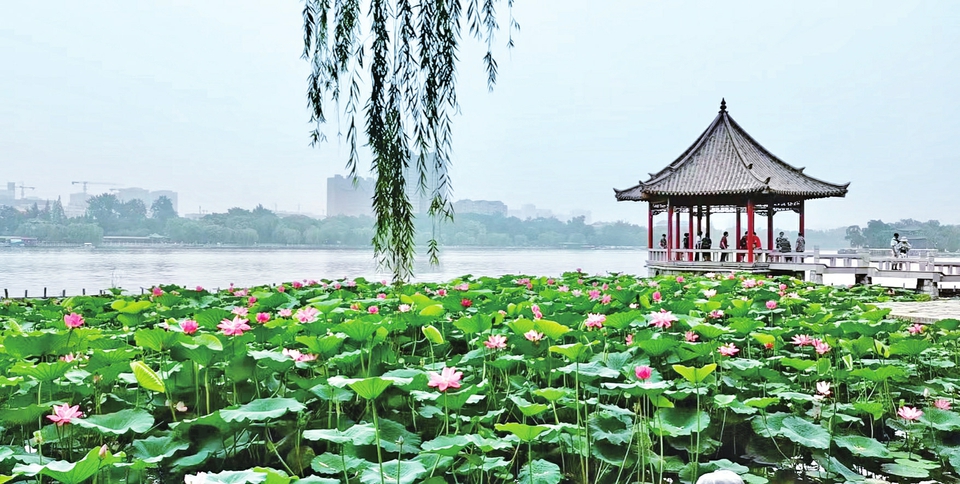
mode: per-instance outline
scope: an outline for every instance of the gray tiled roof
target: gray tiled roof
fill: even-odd
[[[802,198],[844,197],[849,184],[839,185],[822,181],[808,176],[774,156],[745,132],[728,114],[723,102],[720,112],[703,134],[677,159],[661,171],[652,174],[648,180],[628,189],[615,190],[617,201],[638,201],[670,196],[703,196],[749,194],[775,195]]]

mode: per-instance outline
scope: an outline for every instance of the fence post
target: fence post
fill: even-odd
[[[46,298],[47,298],[47,289],[48,288],[44,287],[43,297]]]
[[[65,298],[66,296],[66,291],[64,288],[62,291],[62,297]]]
[[[86,295],[86,291],[84,287],[82,290],[82,295],[86,296],[84,295]]]
[[[9,298],[8,291],[9,290],[5,288],[4,291],[4,298]]]

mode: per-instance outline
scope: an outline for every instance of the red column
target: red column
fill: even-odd
[[[668,240],[667,247],[667,260],[672,262],[672,252],[674,241],[674,236],[673,238],[674,231],[672,226],[674,217],[673,216],[674,210],[673,206],[669,200],[667,201],[668,206],[667,233]]]
[[[805,205],[802,199],[799,206],[799,233],[802,234],[805,232],[805,224],[804,213]]]
[[[687,249],[693,249],[694,239],[694,235],[693,230],[694,226],[693,221],[694,218],[693,213],[694,207],[691,205],[690,207],[688,221],[689,230],[688,245]],[[693,261],[693,254],[691,251],[688,255],[688,261]]]
[[[767,226],[768,238],[767,249],[772,251],[774,249],[773,245],[774,237],[773,233],[774,229],[773,219],[774,213],[773,205],[772,204],[768,206],[768,215]]]
[[[752,199],[748,199],[747,204],[747,251],[748,249],[747,258],[747,263],[754,263],[753,243],[753,239],[752,235],[755,230],[754,217],[754,204]]]
[[[653,221],[654,217],[653,210],[653,204],[652,202],[648,204],[648,251],[654,248],[654,226]]]
[[[681,248],[680,244],[681,242],[680,231],[681,217],[681,213],[678,211],[676,211],[675,232],[674,242],[675,244],[675,248]]]

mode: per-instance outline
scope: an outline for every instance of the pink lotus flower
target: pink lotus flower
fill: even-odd
[[[920,333],[924,331],[924,326],[920,324],[913,324],[912,326],[908,327],[908,330],[910,334],[914,334],[915,335]]]
[[[408,304],[400,304],[398,307],[399,312],[404,313],[408,312],[411,310],[411,306]]]
[[[447,290],[442,288],[437,290],[437,295],[442,297],[447,295]]]
[[[306,308],[301,308],[296,312],[295,317],[299,322],[304,323],[310,323],[316,321],[318,316],[319,312],[316,308],[310,307],[304,307]]]
[[[595,289],[593,289],[588,292],[588,296],[591,301],[595,300],[600,299],[601,295],[599,290]]]
[[[517,285],[527,285],[531,283],[531,280],[528,278],[520,278],[515,281]]]
[[[376,306],[370,306],[368,309],[368,313],[370,314],[374,314],[374,315],[379,313],[379,308]]]
[[[716,295],[717,291],[713,289],[708,289],[703,291],[704,297],[708,299],[712,298]]]
[[[229,336],[241,336],[246,331],[251,330],[251,327],[247,324],[247,320],[243,319],[236,315],[233,320],[223,319],[217,327],[222,330],[223,334]]]
[[[659,283],[658,282],[654,280],[651,280],[647,282],[647,285],[650,287],[658,287],[659,285]]]
[[[571,291],[571,294],[575,297],[579,297],[582,295],[582,291],[579,289],[575,289]]]
[[[757,281],[753,279],[747,279],[743,281],[742,286],[747,289],[756,287],[757,283]]]
[[[387,297],[388,296],[384,293],[380,293],[375,297],[380,300],[385,300]]]
[[[187,319],[188,320],[180,321],[179,325],[183,333],[190,335],[196,333],[199,327],[198,323],[196,321]]]
[[[243,297],[247,296],[249,290],[245,289],[238,289],[240,290],[235,290],[233,294],[238,297]]]
[[[719,353],[723,356],[733,356],[737,354],[739,350],[734,343],[730,343],[726,345],[721,345],[718,349]]]
[[[468,308],[472,306],[472,304],[473,304],[471,300],[466,298],[463,298],[461,301],[461,306],[464,308]]]
[[[945,399],[936,399],[933,404],[935,408],[943,410],[950,410],[951,406],[951,402],[949,400]]]
[[[288,349],[284,348],[282,351],[282,354],[291,358],[296,362],[304,362],[316,360],[317,356],[313,354],[308,354],[302,353],[295,349]]]
[[[455,290],[464,291],[468,291],[469,289],[469,284],[465,282],[455,286],[454,287]]]
[[[534,303],[531,307],[531,310],[533,314],[535,320],[543,319],[543,315],[538,305]]]
[[[446,391],[449,388],[460,388],[461,384],[462,372],[456,371],[455,367],[444,367],[441,373],[431,372],[428,374],[430,379],[428,386],[437,389],[442,392]]]
[[[651,321],[651,325],[663,329],[667,329],[671,327],[673,322],[678,320],[678,318],[668,311],[661,309],[661,312],[655,312],[651,313],[652,320]]]
[[[151,291],[152,295],[155,296],[159,296],[163,295],[164,292],[163,291],[160,287],[153,287]]]
[[[817,354],[821,355],[825,354],[830,351],[831,347],[826,343],[816,338],[813,342],[813,346]]]
[[[303,285],[301,282],[297,281],[293,281],[291,284],[294,289],[299,289],[303,287]]]
[[[634,335],[632,334],[628,334],[625,339],[625,342],[628,346],[633,344],[634,339]]]
[[[252,306],[256,303],[257,299],[255,296],[250,296],[247,301],[248,305],[248,306]]]
[[[79,314],[75,313],[71,313],[63,316],[64,322],[67,328],[73,329],[82,326],[84,323],[84,318]]]
[[[346,280],[344,284],[348,287],[354,287],[357,285],[355,281],[353,280]]]
[[[350,309],[353,310],[357,310],[357,311],[361,309],[361,307],[359,303],[354,303],[350,305]]]
[[[685,334],[685,340],[688,342],[695,342],[699,339],[699,335],[696,333],[692,331],[686,331]]]
[[[242,307],[234,307],[231,312],[235,315],[243,317],[246,317],[248,314],[248,308]]]
[[[555,284],[555,280],[552,278],[548,278],[546,282],[547,285],[553,285]]]
[[[770,310],[776,309],[777,305],[777,302],[772,300],[768,300],[766,303],[766,307],[769,311]]]
[[[795,335],[792,339],[792,344],[799,346],[804,346],[813,345],[815,340],[810,337],[811,336],[805,335]]]
[[[288,308],[283,308],[278,311],[278,315],[281,317],[290,317],[292,314],[292,310]]]
[[[774,348],[774,343],[770,342],[766,342],[768,343],[764,343],[764,348],[769,350]]]
[[[708,318],[715,319],[721,319],[725,316],[723,310],[721,310],[717,309],[712,311],[708,314]]]
[[[276,292],[284,293],[285,291],[286,290],[284,285],[279,285],[276,290],[278,291]]]
[[[195,289],[196,292],[203,292],[204,290],[204,288],[202,286],[198,285]]]
[[[47,416],[48,419],[56,423],[57,426],[62,426],[71,423],[71,419],[79,419],[83,417],[83,413],[79,409],[79,405],[71,406],[67,404],[58,405],[53,406],[53,414]]]
[[[563,293],[571,291],[567,285],[562,285],[557,288],[557,291]]]
[[[817,382],[816,387],[818,394],[825,396],[830,396],[831,392],[830,388],[831,386],[830,382],[824,381]]]
[[[676,278],[676,282],[682,284],[685,280],[683,276],[677,276]]]
[[[72,353],[70,353],[62,356],[58,359],[61,361],[67,362],[71,362],[75,361],[79,358]]]
[[[177,411],[182,413],[188,411],[188,408],[183,401],[179,401],[172,407]]]
[[[608,304],[612,301],[612,297],[608,294],[606,294],[602,296],[601,300],[601,304],[605,304],[604,305]]]
[[[270,314],[266,312],[261,312],[256,315],[255,319],[257,323],[261,323],[262,324],[268,322],[270,319]]]
[[[340,282],[336,282],[331,286],[336,290],[340,290],[342,286]]]
[[[656,291],[652,293],[651,297],[654,302],[658,303],[662,301],[662,296],[660,292]]]
[[[644,381],[650,379],[652,376],[652,368],[647,365],[635,366],[635,375],[639,380]]]
[[[536,331],[537,330],[531,330],[524,334],[525,338],[530,341],[536,343],[540,341],[544,338],[544,334]]]
[[[484,341],[484,345],[489,349],[493,350],[504,349],[506,348],[506,337],[501,335],[490,335],[486,341]]]
[[[588,330],[597,329],[601,329],[606,319],[606,316],[602,314],[597,314],[589,313],[585,325]]]
[[[788,286],[785,284],[781,283],[779,286],[779,290],[781,291],[785,291],[786,290]]]
[[[897,412],[898,416],[908,421],[916,421],[923,415],[922,411],[916,408],[907,406],[902,406],[904,407],[899,408]]]

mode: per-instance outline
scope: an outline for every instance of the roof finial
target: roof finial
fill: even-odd
[[[721,113],[726,112],[726,103],[724,98],[722,98],[720,107],[720,111]]]

